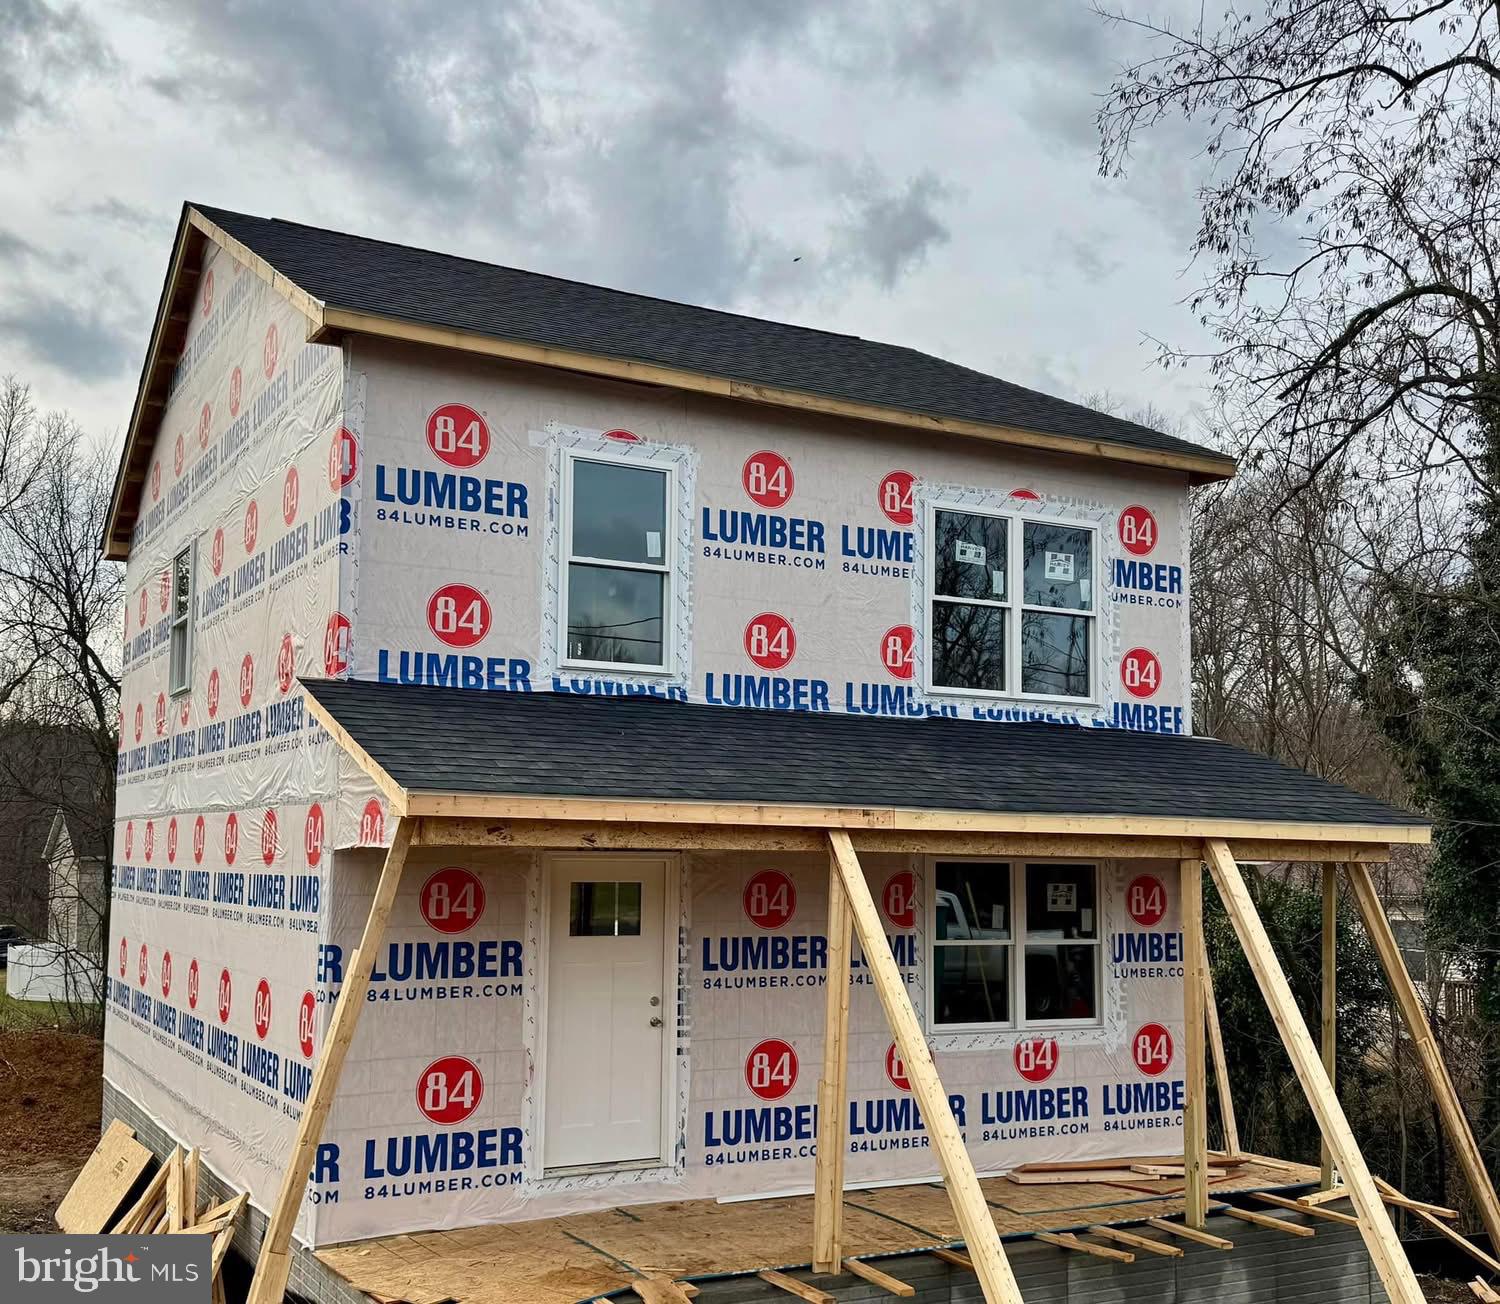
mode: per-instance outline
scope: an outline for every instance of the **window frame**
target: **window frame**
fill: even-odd
[[[925,857],[924,981],[926,989],[924,1007],[926,1029],[931,1036],[1080,1031],[1097,1030],[1105,1025],[1104,986],[1106,923],[1105,917],[1104,862],[1085,858],[939,855]],[[936,1018],[936,974],[934,951],[944,945],[959,947],[987,944],[970,941],[940,942],[936,937],[937,865],[957,863],[1007,866],[1010,874],[1011,937],[1008,941],[986,943],[1010,947],[1008,976],[1011,1017],[1008,1021],[956,1023],[939,1023]],[[1088,868],[1094,875],[1096,923],[1093,939],[1067,939],[1058,945],[1093,946],[1099,955],[1094,967],[1094,1017],[1087,1019],[1059,1019],[1031,1020],[1026,1019],[1025,954],[1031,938],[1025,915],[1027,867],[1050,865]]]
[[[925,595],[921,614],[923,638],[923,685],[925,693],[936,696],[1096,707],[1102,704],[1099,571],[1101,531],[1097,523],[1064,516],[1041,517],[1013,509],[982,507],[955,501],[939,500],[926,503],[924,515],[925,541],[923,567]],[[1004,654],[1006,689],[999,690],[942,685],[935,682],[933,604],[940,601],[952,605],[986,605],[1007,612]],[[1007,600],[953,598],[936,594],[936,515],[942,511],[1005,521],[1007,561],[1006,574]],[[1094,603],[1093,610],[1053,607],[1027,603],[1024,599],[1024,529],[1029,522],[1088,532],[1090,539],[1089,584]],[[1088,663],[1089,691],[1084,697],[1021,691],[1024,616],[1035,613],[1082,617],[1090,621]]]
[[[562,449],[562,501],[559,509],[557,659],[560,668],[662,677],[674,674],[676,655],[672,618],[678,546],[676,516],[679,489],[677,466],[672,462],[652,463],[613,451],[572,448]],[[570,571],[573,564],[662,575],[662,660],[655,664],[593,660],[569,655],[569,603]],[[572,553],[572,531],[574,512],[574,467],[578,461],[611,464],[665,476],[663,560],[660,565],[615,560]]]
[[[193,685],[193,666],[195,643],[193,615],[196,601],[196,554],[197,542],[196,537],[173,554],[169,567],[171,589],[169,598],[168,697],[174,699],[191,692]],[[185,610],[180,618],[176,612],[176,576],[178,563],[185,558],[187,563],[189,586]],[[183,658],[184,674],[180,682],[173,677],[173,648],[178,628],[183,630],[184,649]]]

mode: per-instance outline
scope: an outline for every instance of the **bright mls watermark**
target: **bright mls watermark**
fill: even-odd
[[[212,1237],[198,1234],[155,1237],[58,1235],[38,1236],[0,1236],[0,1299],[25,1304],[56,1304],[91,1297],[114,1304],[207,1304],[211,1290],[210,1259]]]

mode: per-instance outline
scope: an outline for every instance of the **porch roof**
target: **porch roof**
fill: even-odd
[[[1428,841],[1428,823],[1421,817],[1216,740],[1041,723],[998,724],[938,718],[902,719],[731,708],[642,697],[599,697],[554,693],[483,692],[345,680],[306,682],[312,711],[390,796],[397,813],[415,815],[547,815],[561,817],[922,828],[1082,831],[1234,837],[1326,836],[1386,843]]]

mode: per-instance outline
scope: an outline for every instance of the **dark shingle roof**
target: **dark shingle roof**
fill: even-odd
[[[1218,453],[1127,420],[1111,416],[907,348],[629,293],[299,224],[195,205],[206,217],[328,307],[661,366],[911,412],[1194,457],[1222,459],[1226,475],[1233,464]]]
[[[312,681],[305,688],[397,783],[410,791],[1060,814],[1135,815],[1171,818],[1413,826],[1427,821],[1309,775],[1214,740],[1060,726],[757,711],[646,698],[582,697],[553,693],[492,693],[354,681]]]

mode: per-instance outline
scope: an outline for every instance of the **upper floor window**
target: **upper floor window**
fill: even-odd
[[[651,466],[602,454],[566,452],[564,466],[563,558],[560,570],[564,636],[563,663],[576,666],[661,671],[671,669],[667,623],[671,591],[675,475],[672,468]]]
[[[929,975],[930,1027],[946,1031],[1097,1022],[1102,969],[1098,872],[1094,864],[1033,863],[1022,866],[990,861],[939,861],[934,864]]]
[[[1091,527],[938,507],[931,512],[929,532],[930,578],[928,675],[930,688],[998,695],[1091,699],[1094,693],[1095,628],[1094,591],[1095,537]]]
[[[191,544],[175,555],[172,564],[171,579],[172,583],[169,649],[169,691],[173,695],[190,690],[192,683],[192,668],[191,664],[192,642],[191,618],[194,576],[193,556],[194,550]]]

